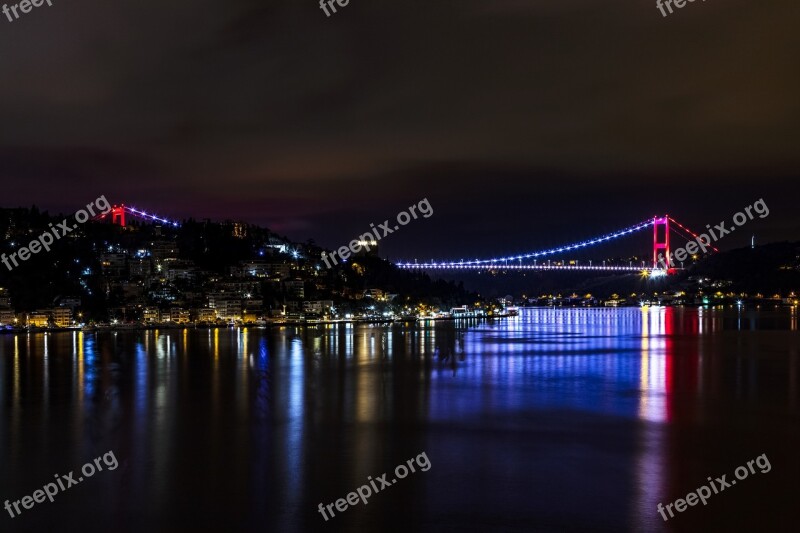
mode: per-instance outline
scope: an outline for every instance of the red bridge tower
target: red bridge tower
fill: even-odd
[[[125,210],[124,205],[118,206],[114,205],[111,211],[112,219],[112,223],[119,223],[122,227],[126,227],[125,214]]]
[[[663,261],[662,265],[668,265],[663,268],[667,269],[670,263],[669,250],[669,234],[670,230],[669,223],[669,216],[665,215],[664,217],[654,217],[653,258],[653,268],[658,269],[659,267],[659,252],[663,253]],[[659,228],[663,227],[663,236],[660,235]]]

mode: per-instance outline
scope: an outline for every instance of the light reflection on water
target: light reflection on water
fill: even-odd
[[[2,498],[25,494],[28,487],[113,448],[125,468],[82,487],[68,506],[66,498],[29,518],[40,527],[79,516],[83,498],[109,502],[98,516],[99,531],[110,524],[235,526],[243,530],[309,530],[325,523],[315,512],[317,503],[334,501],[376,474],[425,450],[435,468],[369,505],[336,518],[341,530],[472,527],[474,512],[493,524],[522,524],[522,528],[563,530],[592,524],[600,530],[660,530],[655,506],[691,489],[696,481],[740,463],[752,450],[772,447],[778,457],[797,440],[798,383],[797,309],[768,312],[745,309],[654,308],[606,309],[530,309],[505,321],[383,326],[332,325],[307,328],[196,330],[15,335],[0,337],[0,438]],[[688,465],[679,460],[699,440],[709,447],[720,431],[734,438],[712,466],[710,457]],[[697,520],[716,524],[721,515],[705,512]],[[592,486],[607,488],[587,492],[585,472]],[[798,465],[789,458],[787,472]]]

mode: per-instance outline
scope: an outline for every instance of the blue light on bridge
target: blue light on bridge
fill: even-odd
[[[587,247],[614,239],[650,227],[654,224],[654,219],[650,219],[634,226],[607,235],[561,247],[514,256],[496,258],[492,259],[476,259],[471,261],[416,263],[399,263],[395,266],[406,269],[432,269],[436,270],[451,269],[462,270],[487,268],[491,269],[536,270],[577,270],[616,271],[641,271],[642,267],[624,266],[604,266],[600,267],[586,266],[518,265],[506,265],[507,261],[520,261],[527,259],[539,258],[555,254]]]

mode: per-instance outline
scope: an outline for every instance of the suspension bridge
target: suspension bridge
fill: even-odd
[[[122,204],[114,204],[109,212],[94,217],[95,220],[108,220],[123,227],[127,225],[126,215],[132,216],[143,221],[160,223],[168,226],[179,227],[178,222],[159,217],[157,215]]]
[[[651,218],[629,227],[610,233],[552,248],[510,256],[482,259],[452,261],[448,260],[425,262],[400,262],[395,265],[401,269],[410,270],[458,271],[463,270],[504,270],[537,271],[551,270],[572,271],[644,272],[652,276],[666,275],[667,271],[659,259],[670,257],[670,233],[673,232],[689,240],[695,240],[699,238],[698,234],[668,215]],[[593,265],[591,260],[588,265],[566,264],[546,259],[557,255],[586,249],[642,232],[650,227],[653,231],[652,263],[648,265],[605,265]],[[714,251],[718,251],[716,247],[710,246]]]

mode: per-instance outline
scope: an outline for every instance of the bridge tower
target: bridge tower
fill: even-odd
[[[654,217],[653,222],[654,231],[653,244],[653,268],[659,268],[659,252],[663,253],[664,264],[669,265],[669,255],[670,251],[669,246],[669,235],[670,231],[669,222],[669,216],[665,215],[664,217]],[[659,228],[663,227],[663,236],[659,234]]]
[[[112,223],[119,223],[122,227],[126,227],[125,214],[125,210],[124,206],[117,206],[113,206],[111,211],[112,219]]]

